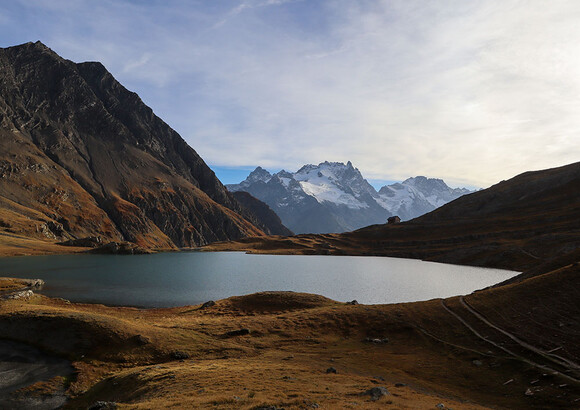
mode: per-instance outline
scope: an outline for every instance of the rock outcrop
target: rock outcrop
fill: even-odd
[[[129,241],[146,248],[168,248],[198,246],[212,242],[264,234],[261,230],[241,214],[254,215],[242,207],[224,187],[198,154],[172,129],[152,112],[136,94],[125,89],[100,63],[92,62],[77,64],[62,58],[38,41],[0,50],[0,229],[41,239],[62,241],[93,236],[102,238],[103,243]]]

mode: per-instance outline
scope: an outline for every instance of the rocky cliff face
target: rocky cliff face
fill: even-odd
[[[152,112],[136,94],[127,90],[99,63],[92,62],[77,64],[63,59],[38,41],[0,50],[0,226],[9,231],[50,239],[68,239],[96,234],[108,240],[128,240],[142,246],[165,248],[202,245],[210,242],[263,234],[261,230],[239,214],[251,212],[243,208],[224,187],[195,151],[173,130]]]

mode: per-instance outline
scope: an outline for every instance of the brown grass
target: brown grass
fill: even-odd
[[[77,253],[88,250],[88,248],[71,247],[67,247],[56,244],[56,242],[32,238],[24,235],[5,232],[0,231],[0,257],[53,254]]]
[[[38,296],[28,301],[11,301],[0,304],[0,332],[8,338],[32,343],[46,350],[70,357],[79,374],[69,388],[70,408],[83,408],[98,400],[116,401],[126,408],[253,408],[266,405],[295,409],[318,405],[322,408],[433,408],[440,402],[451,408],[538,408],[570,406],[580,395],[578,386],[557,387],[563,383],[556,378],[543,379],[541,371],[507,355],[472,334],[442,307],[440,300],[396,305],[346,305],[315,295],[286,292],[266,292],[218,301],[214,306],[202,309],[198,306],[145,310],[70,303]],[[469,299],[483,309],[498,297],[499,290],[480,292]],[[392,393],[375,403],[361,393],[375,386],[384,386]],[[533,293],[534,281],[514,285],[512,292]],[[556,271],[549,278],[554,287],[571,272]],[[251,330],[248,335],[228,336],[228,332],[244,328]],[[378,344],[366,342],[366,338],[389,338],[388,343]],[[562,306],[554,314],[568,314],[575,309]],[[531,387],[538,389],[531,397],[523,394]],[[334,367],[338,373],[325,373],[329,367]],[[446,302],[454,306],[454,298]]]

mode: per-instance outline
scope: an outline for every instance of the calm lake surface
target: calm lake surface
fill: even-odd
[[[355,299],[360,303],[373,304],[408,302],[465,294],[497,283],[516,275],[513,271],[469,267],[387,257],[251,255],[233,252],[208,253],[202,252],[180,252],[149,255],[60,255],[0,258],[0,276],[42,279],[47,283],[40,293],[53,297],[60,297],[76,302],[86,302],[144,307],[168,307],[194,304],[262,291],[290,291],[315,293],[343,302]]]

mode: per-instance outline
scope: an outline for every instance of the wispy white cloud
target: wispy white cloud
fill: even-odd
[[[226,13],[225,17],[218,21],[213,27],[215,29],[219,28],[228,22],[228,20],[244,12],[244,11],[263,7],[276,6],[303,0],[245,0],[234,6],[230,11]]]
[[[226,166],[260,165],[273,169],[295,169],[304,163],[328,160],[351,161],[369,178],[396,180],[419,174],[444,178],[453,182],[485,186],[527,170],[560,165],[580,160],[580,5],[574,0],[541,1],[489,0],[474,2],[447,0],[435,2],[393,0],[351,1],[347,0],[317,1],[271,0],[209,2],[169,1],[100,1],[30,0],[10,8],[6,14],[21,17],[17,24],[32,23],[27,31],[16,28],[16,22],[0,24],[7,38],[40,39],[68,59],[102,61],[124,85],[137,92],[164,120],[177,129],[209,163]]]
[[[152,54],[149,52],[145,52],[141,57],[134,61],[130,61],[126,64],[124,65],[123,72],[129,72],[134,71],[134,70],[144,66],[152,59]]]

